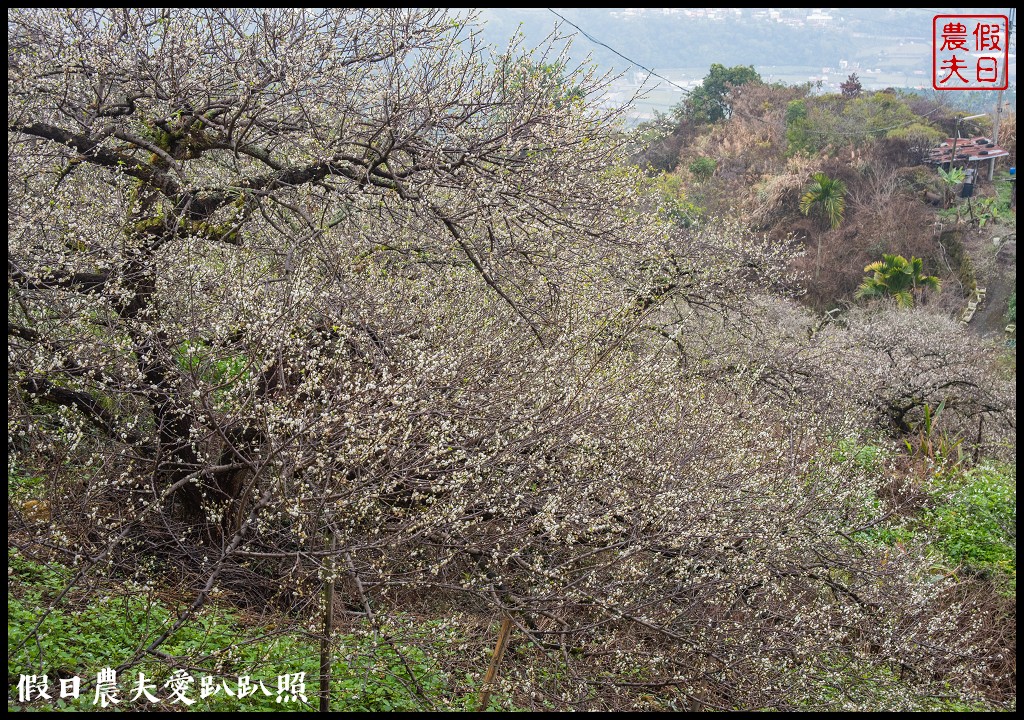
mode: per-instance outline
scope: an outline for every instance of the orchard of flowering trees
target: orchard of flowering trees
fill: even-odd
[[[926,404],[945,398],[966,428],[985,419],[983,444],[996,453],[1015,432],[1012,384],[982,374],[964,353],[938,360],[926,346],[957,334],[955,324],[887,336],[896,316],[871,316],[824,330],[781,296],[786,253],[724,220],[684,229],[671,224],[644,174],[630,165],[618,113],[600,100],[609,80],[549,49],[479,48],[472,24],[437,10],[145,9],[10,9],[8,19],[8,475],[44,478],[48,518],[40,525],[9,500],[19,543],[91,573],[130,574],[144,558],[167,580],[188,583],[195,600],[174,626],[144,639],[127,670],[222,590],[280,606],[303,628],[321,612],[323,583],[337,582],[338,602],[382,616],[409,610],[510,618],[523,661],[503,671],[507,683],[558,708],[614,708],[662,692],[682,709],[792,708],[808,697],[835,707],[883,703],[855,683],[858,672],[889,673],[921,693],[978,697],[1004,673],[984,610],[916,546],[894,549],[871,538],[869,530],[895,509],[883,491],[902,481],[835,449],[841,439],[889,419],[910,428]],[[932,358],[927,376],[876,362],[900,355]]]

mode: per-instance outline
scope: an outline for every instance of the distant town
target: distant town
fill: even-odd
[[[957,12],[951,9],[891,8],[883,10],[850,8],[578,8],[556,10],[596,39],[633,60],[631,65],[608,48],[590,41],[563,24],[559,28],[559,37],[573,36],[572,58],[580,61],[587,53],[602,67],[620,73],[605,99],[607,103],[632,103],[631,120],[637,122],[653,118],[656,112],[666,112],[679,102],[683,92],[699,85],[712,63],[753,66],[766,82],[799,85],[810,83],[821,93],[839,92],[839,85],[855,73],[864,89],[875,90],[891,87],[931,92],[932,20],[936,14]],[[521,32],[527,45],[538,45],[555,27],[557,18],[545,9],[488,9],[481,12],[485,37],[500,44],[515,32]],[[1011,88],[1016,82],[1016,55],[1011,44],[1009,72]],[[1006,14],[1006,9],[973,9],[977,13]],[[639,67],[652,69],[656,76]]]
[[[736,18],[748,17],[758,20],[766,20],[796,27],[813,26],[826,26],[840,19],[821,9],[789,8],[756,10],[752,8],[629,8],[621,11],[613,11],[609,13],[612,17],[623,18],[655,17],[662,16],[685,18],[698,18],[721,21],[725,21]]]

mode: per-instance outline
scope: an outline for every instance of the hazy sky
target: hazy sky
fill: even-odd
[[[936,14],[1009,14],[1010,8],[893,8],[881,9],[859,8],[491,8],[478,10],[487,41],[503,45],[516,31],[523,31],[526,46],[538,46],[560,23],[563,35],[576,35],[572,45],[575,61],[591,53],[598,64],[628,71],[633,66],[610,50],[579,34],[578,30],[559,20],[555,12],[614,50],[646,67],[709,67],[711,63],[767,65],[830,65],[830,54],[850,56],[849,60],[867,60],[871,52],[883,50],[886,45],[898,49],[901,44],[922,44],[922,57],[930,55],[932,20]]]
[[[522,33],[524,48],[541,47],[558,29],[555,45],[559,48],[571,39],[571,62],[578,63],[589,59],[603,69],[623,73],[618,86],[622,99],[629,95],[629,86],[642,82],[654,91],[637,107],[638,117],[650,117],[654,110],[665,111],[680,99],[681,87],[692,88],[706,75],[711,64],[753,65],[765,81],[790,84],[821,83],[821,92],[835,92],[851,73],[856,73],[865,89],[901,87],[931,90],[933,69],[932,36],[935,15],[1010,15],[1010,8],[818,8],[491,8],[478,10],[484,41],[503,48],[516,33]],[[1010,88],[1015,88],[1015,53],[1010,55]],[[670,80],[671,84],[645,73],[645,67]]]

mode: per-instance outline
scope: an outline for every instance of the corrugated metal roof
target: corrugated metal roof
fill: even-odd
[[[1008,156],[1010,152],[994,144],[989,138],[982,136],[962,138],[955,141],[956,149],[956,162],[978,162]],[[947,138],[947,140],[931,150],[926,158],[928,162],[934,164],[942,164],[950,162],[954,144],[954,138]]]

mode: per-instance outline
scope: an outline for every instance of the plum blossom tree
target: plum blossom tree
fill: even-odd
[[[932,606],[948,582],[922,579],[929,559],[911,550],[896,557],[855,537],[876,519],[871,475],[820,450],[829,426],[811,410],[786,417],[737,362],[708,367],[679,353],[689,332],[708,351],[744,311],[743,296],[777,265],[778,253],[721,224],[686,232],[665,222],[640,170],[626,166],[618,111],[599,101],[608,81],[553,50],[481,49],[471,24],[430,9],[138,9],[10,10],[8,104],[9,471],[45,475],[56,535],[39,540],[85,562],[127,567],[141,556],[158,557],[196,579],[197,598],[173,625],[146,639],[120,671],[156,649],[223,585],[262,601],[285,600],[298,617],[309,614],[319,583],[337,578],[351,605],[384,612],[427,597],[462,610],[508,614],[533,659],[515,678],[559,707],[613,707],[621,698],[667,688],[690,707],[790,707],[792,686],[811,687],[823,668],[874,638],[878,652],[857,662],[904,667],[922,682],[965,682],[990,650],[956,625],[956,608]],[[556,687],[530,674],[540,662],[558,668]]]

